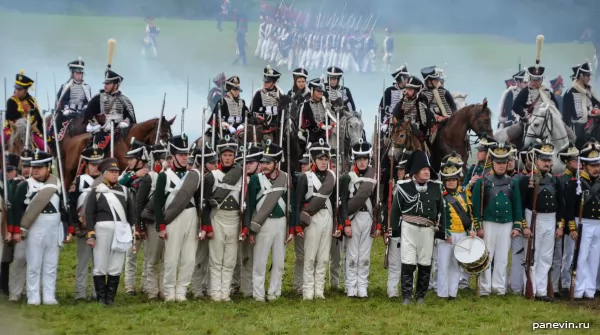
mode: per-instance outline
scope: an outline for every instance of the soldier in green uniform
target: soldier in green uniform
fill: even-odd
[[[485,174],[489,173],[491,166],[491,160],[489,160],[488,149],[491,145],[497,142],[496,140],[486,134],[483,134],[480,140],[476,157],[477,157],[477,164],[471,165],[467,171],[463,180],[463,189],[472,188],[476,180],[480,178]]]
[[[6,162],[6,176],[2,176],[2,178],[6,178],[7,184],[7,191],[8,199],[4,199],[4,194],[3,183],[0,183],[0,199],[2,204],[0,217],[2,218],[2,228],[0,239],[0,258],[1,262],[0,273],[0,292],[1,292],[8,296],[9,294],[9,279],[10,263],[12,262],[13,248],[10,243],[12,235],[12,221],[10,218],[10,209],[8,208],[11,198],[11,194],[19,182],[14,180],[16,179],[20,173],[19,168],[20,157],[21,156],[5,152],[6,156],[3,162]]]
[[[514,149],[509,143],[498,143],[492,145],[489,150],[492,162],[492,173],[475,181],[472,192],[472,201],[475,224],[479,226],[478,235],[483,238],[494,264],[494,272],[489,268],[483,272],[480,283],[480,290],[482,297],[493,293],[503,296],[506,292],[506,287],[508,260],[508,254],[511,243],[511,236],[516,237],[522,233],[528,239],[530,234],[523,217],[522,201],[518,182],[506,175],[507,162]]]

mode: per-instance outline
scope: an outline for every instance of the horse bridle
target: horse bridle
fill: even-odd
[[[550,135],[553,133],[553,117],[554,117],[550,111],[547,111],[544,116],[533,113],[530,114],[530,121],[525,124],[525,128],[523,132],[523,140],[530,137],[537,138],[543,138],[546,129]],[[539,133],[534,132],[533,134],[528,134],[529,129],[531,129],[530,125],[535,118],[543,118],[542,125],[541,129]],[[567,135],[566,135],[556,140],[561,140],[569,136]]]

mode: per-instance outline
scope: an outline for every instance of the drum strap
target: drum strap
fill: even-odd
[[[447,194],[445,197],[446,202],[451,205],[461,220],[465,231],[469,231],[471,228],[471,222],[470,218],[468,214],[464,209],[462,205],[459,202],[457,198],[450,194]]]

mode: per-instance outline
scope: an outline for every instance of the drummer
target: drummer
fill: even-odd
[[[443,159],[440,173],[444,188],[444,193],[445,209],[444,214],[446,218],[445,223],[445,240],[439,242],[438,247],[437,294],[440,298],[451,300],[455,299],[458,291],[461,272],[458,262],[453,253],[453,245],[468,235],[475,237],[476,233],[472,224],[472,207],[471,202],[466,193],[460,186],[459,180],[462,176],[462,168],[464,164],[460,156],[454,152]]]

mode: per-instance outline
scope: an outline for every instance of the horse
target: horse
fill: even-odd
[[[127,161],[125,157],[126,152],[130,150],[131,146],[131,139],[133,138],[148,145],[154,145],[158,134],[159,140],[168,141],[172,136],[171,127],[175,120],[175,118],[168,120],[163,116],[160,122],[160,129],[157,133],[159,118],[155,118],[139,123],[135,124],[127,131],[123,132],[119,138],[114,142],[114,157],[118,160],[120,169],[123,170],[127,167]],[[80,154],[92,139],[92,136],[89,132],[72,137],[71,141],[63,143],[62,148],[66,154],[64,158],[65,164],[63,164],[65,184],[68,188],[76,176],[80,161]]]
[[[364,123],[362,119],[362,111],[349,111],[346,109],[340,109],[338,115],[340,115],[338,122],[338,126],[334,128],[331,137],[331,142],[330,144],[332,148],[337,148],[337,152],[340,160],[342,172],[348,171],[351,165],[351,150],[353,145],[359,142],[360,139],[366,140],[364,129]],[[340,131],[340,143],[337,143],[337,132]]]
[[[455,150],[466,163],[470,150],[470,144],[468,136],[468,131],[472,129],[479,138],[483,133],[492,134],[493,132],[491,122],[492,113],[488,106],[487,100],[485,98],[482,104],[471,104],[464,107],[454,113],[445,121],[438,128],[436,137],[429,147],[431,155],[431,164],[436,171],[439,170],[442,158]]]
[[[468,93],[454,92],[453,91],[452,96],[455,102],[457,110],[459,110],[467,106],[466,98],[468,97]]]
[[[152,52],[152,56],[156,58],[158,57],[156,45],[154,38],[153,37],[147,35],[143,38],[142,42],[143,46],[141,53],[142,56],[145,56],[147,50],[151,50]]]
[[[72,116],[65,116],[60,112],[58,111],[56,123],[58,126],[58,130],[54,129],[53,116],[49,115],[45,117],[47,133],[50,138],[51,136],[54,142],[58,139],[61,152],[62,163],[64,167],[65,161],[64,161],[66,153],[63,148],[64,143],[68,142],[75,136],[86,133],[86,125],[83,123],[84,117],[83,113],[78,113]],[[49,146],[51,153],[56,157],[58,157],[56,147],[56,145],[53,141]]]
[[[394,160],[398,159],[401,152],[404,150],[411,152],[423,149],[423,145],[417,136],[413,135],[413,127],[410,119],[406,119],[402,122],[399,122],[392,126],[390,134],[389,140],[382,140],[381,143],[389,157],[387,158],[391,158],[391,154],[394,154]],[[394,151],[389,149],[394,148]]]
[[[12,128],[12,132],[7,142],[7,152],[14,154],[21,156],[23,151],[25,147],[26,138],[26,134],[27,120],[24,118],[20,118],[14,122],[14,126]],[[30,131],[29,136],[29,145],[31,149],[33,146],[33,139]]]

